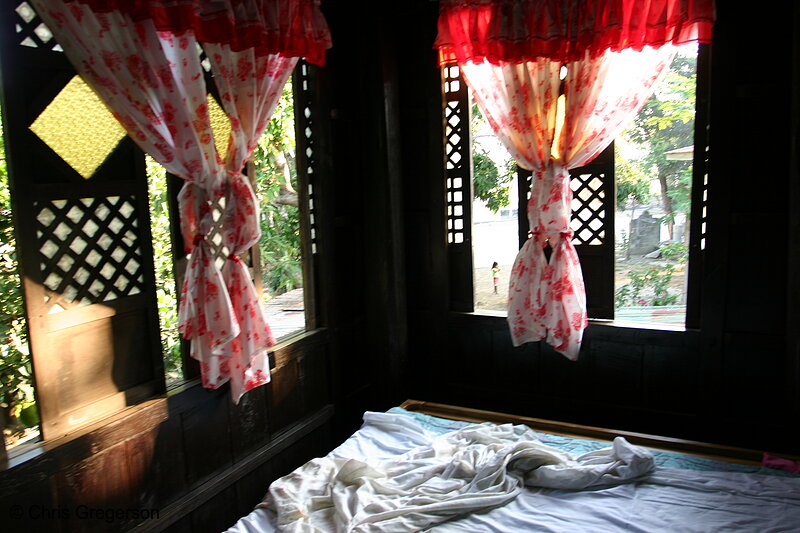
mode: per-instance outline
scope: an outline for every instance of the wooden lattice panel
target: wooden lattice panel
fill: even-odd
[[[212,201],[212,224],[207,234],[206,239],[209,245],[217,267],[221,270],[224,266],[227,259],[231,253],[225,241],[225,237],[223,225],[223,219],[226,199],[222,197]],[[248,253],[244,253],[239,257],[248,267],[252,267],[252,259]]]
[[[449,65],[442,68],[442,73],[444,104],[443,116],[445,129],[445,153],[447,220],[447,236],[449,244],[462,244],[470,237],[467,232],[469,211],[466,206],[471,200],[471,163],[469,137],[469,98],[466,85],[457,66]]]
[[[207,56],[203,48],[197,43],[197,50],[201,65],[204,71],[208,73],[210,72],[212,67],[210,61]]]
[[[707,146],[703,154],[703,168],[705,169],[702,175],[703,183],[702,181],[700,206],[701,210],[700,215],[700,249],[702,250],[706,249],[707,228],[708,193],[708,148]]]
[[[603,245],[606,239],[605,226],[606,211],[605,206],[605,185],[606,176],[602,173],[590,173],[586,174],[572,174],[571,179],[571,187],[573,191],[572,208],[572,215],[570,226],[574,235],[573,244]]]
[[[307,178],[308,200],[308,220],[310,248],[312,254],[317,254],[317,236],[315,204],[316,199],[314,187],[315,177],[314,171],[317,165],[315,154],[315,144],[313,134],[314,119],[310,98],[303,98],[305,103],[300,114],[296,114],[298,125],[297,131],[303,136],[302,144],[305,148],[305,161]],[[299,90],[304,93],[310,93],[309,64],[302,62],[297,72],[299,72],[298,80],[300,84]]]
[[[15,220],[17,258],[21,272],[30,352],[43,439],[50,439],[70,432],[164,391],[163,364],[159,334],[157,295],[154,283],[153,253],[150,237],[144,157],[128,137],[114,143],[97,168],[81,173],[41,137],[47,128],[34,133],[30,128],[54,103],[54,99],[76,74],[52,34],[32,8],[32,1],[13,0],[0,4],[4,47],[0,47],[0,77],[3,81],[3,119],[9,185],[16,192],[11,202]],[[95,120],[87,115],[85,102],[76,101],[51,127],[56,133],[72,121],[97,132]],[[65,133],[66,146],[79,140]],[[107,153],[94,143],[95,153]]]
[[[144,290],[142,250],[137,243],[139,238],[135,197],[110,196],[102,197],[35,202],[36,216],[42,278],[50,302],[63,308],[99,303],[137,294]]]
[[[17,4],[15,11],[16,16],[15,25],[17,43],[24,46],[35,48],[41,48],[53,51],[62,51],[62,49],[55,39],[51,31],[42,21],[31,5],[24,1]]]
[[[218,198],[212,201],[212,224],[207,234],[206,239],[209,244],[217,266],[221,270],[223,267],[226,259],[230,253],[229,249],[226,245],[223,230],[223,217],[225,206],[225,198]]]

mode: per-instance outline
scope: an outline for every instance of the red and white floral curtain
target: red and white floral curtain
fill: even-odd
[[[317,0],[217,0],[139,0],[32,0],[34,7],[52,31],[80,76],[92,87],[141,148],[172,173],[187,181],[179,195],[181,227],[189,259],[182,294],[178,328],[191,343],[191,355],[200,361],[203,385],[214,389],[230,380],[233,400],[237,402],[243,393],[270,380],[266,348],[276,343],[262,313],[250,276],[237,257],[259,239],[258,202],[242,171],[270,117],[298,57],[304,57],[311,63],[322,64],[331,39]],[[204,74],[197,49],[201,41],[211,63],[223,108],[231,120],[230,148],[224,161],[217,152],[210,123]],[[206,237],[212,226],[212,202],[224,198],[223,230],[230,255],[222,271],[218,270]]]
[[[441,0],[437,43],[442,63],[456,61],[491,127],[521,167],[532,170],[533,181],[527,210],[531,233],[515,260],[510,279],[508,320],[514,345],[545,339],[558,351],[573,360],[578,357],[583,331],[587,324],[585,293],[580,265],[572,240],[570,225],[572,195],[569,170],[587,164],[609,145],[645,102],[661,74],[668,66],[674,53],[670,44],[709,42],[714,9],[711,0],[638,2],[631,0],[556,2],[545,0]],[[562,68],[567,69],[563,84],[563,124],[556,128]],[[549,263],[543,250],[549,244],[553,250]]]

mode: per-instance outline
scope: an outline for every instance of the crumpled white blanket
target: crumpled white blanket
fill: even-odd
[[[345,532],[362,533],[376,531],[388,533],[419,531],[464,514],[484,511],[503,505],[516,497],[523,485],[570,490],[594,489],[616,485],[643,477],[654,470],[653,456],[646,450],[632,445],[619,436],[611,447],[576,457],[541,443],[532,430],[522,425],[475,424],[438,436],[393,459],[361,460],[344,457],[335,453],[310,461],[290,474],[273,482],[262,506],[276,512],[279,531],[292,532]],[[385,413],[367,413],[362,431],[370,425],[396,425],[397,418]]]

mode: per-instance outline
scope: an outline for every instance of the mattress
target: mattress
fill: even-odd
[[[380,477],[371,470],[417,460],[421,449],[426,462],[433,455],[448,455],[441,448],[446,439],[473,431],[500,431],[494,427],[439,418],[394,407],[385,413],[365,413],[363,427],[328,455],[275,482],[263,503],[229,529],[230,533],[289,531],[354,531],[516,532],[525,531],[564,532],[586,531],[597,532],[631,531],[636,532],[800,531],[800,476],[766,468],[708,459],[668,451],[644,450],[650,465],[638,470],[613,455],[609,443],[544,433],[509,425],[504,430],[514,438],[538,441],[532,449],[525,443],[526,456],[513,455],[505,467],[530,459],[530,450],[548,457],[531,469],[555,468],[560,476],[567,463],[579,470],[589,468],[595,477],[582,489],[533,486],[519,475],[512,479],[502,478],[502,483],[514,485],[514,479],[520,478],[519,487],[514,486],[498,500],[496,491],[480,505],[473,496],[466,505],[446,501],[452,493],[441,489],[440,470],[425,476],[427,485],[415,497],[414,504],[436,492],[433,505],[412,507],[396,487],[388,502],[355,502],[355,485],[364,490],[360,477]],[[342,492],[333,506],[328,481],[338,481],[349,476],[347,492]],[[308,475],[334,463],[340,469],[320,476],[320,481]],[[343,519],[333,519],[331,513],[351,513]],[[369,516],[389,516],[388,520],[369,521]],[[298,504],[287,521],[286,508],[293,509],[290,504]],[[306,509],[324,509],[319,517]],[[520,451],[520,441],[513,441],[513,450]],[[281,507],[280,498],[287,500],[290,505]],[[323,503],[306,507],[309,500]],[[430,471],[427,462],[418,470]],[[387,486],[377,483],[379,494]],[[370,486],[370,499],[376,490]],[[492,473],[492,482],[500,483]]]

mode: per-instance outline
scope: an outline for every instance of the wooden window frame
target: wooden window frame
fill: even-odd
[[[292,93],[294,104],[298,207],[300,211],[301,261],[303,276],[305,328],[294,335],[279,340],[279,346],[290,344],[303,334],[318,328],[322,322],[316,301],[320,246],[317,199],[319,194],[314,193],[320,171],[318,143],[320,126],[316,116],[318,112],[317,67],[300,59],[292,74]],[[186,267],[186,256],[181,252],[184,248],[178,209],[178,194],[185,180],[168,173],[173,253],[173,267],[177,288],[181,287]],[[257,243],[247,251],[244,258],[259,296],[263,290],[263,267]],[[177,387],[189,381],[200,379],[200,363],[189,356],[189,342],[181,338],[181,355],[184,378],[172,387]],[[252,162],[248,162],[246,172],[255,188],[255,170]],[[207,73],[207,85],[211,94],[216,94],[213,78]]]
[[[131,175],[136,174],[136,180],[127,179],[121,190],[110,186],[109,171],[101,167],[97,173],[101,182],[97,191],[83,185],[96,183],[90,180],[78,182],[76,187],[66,188],[55,183],[36,184],[43,192],[37,196],[12,183],[15,225],[20,228],[19,220],[35,220],[36,201],[49,198],[65,198],[70,201],[93,195],[115,195],[134,205],[141,220],[128,230],[137,232],[139,253],[150,259],[144,262],[150,269],[143,274],[146,288],[136,301],[143,300],[150,315],[137,319],[151,332],[141,344],[151,347],[147,360],[141,361],[153,378],[120,391],[112,398],[125,397],[124,407],[115,407],[102,397],[71,413],[88,414],[86,420],[68,427],[60,423],[60,410],[48,406],[59,404],[59,388],[51,383],[33,383],[40,410],[44,399],[48,410],[42,414],[42,441],[49,442],[76,435],[88,428],[103,424],[125,410],[166,392],[163,360],[160,345],[150,231],[148,218],[149,206],[143,153],[127,138],[119,144],[124,155],[115,155],[115,165],[119,165],[123,158],[135,159],[128,167]],[[316,68],[301,61],[293,74],[295,107],[296,138],[298,153],[298,186],[306,324],[304,334],[319,327],[322,322],[315,302],[318,257],[323,241],[316,235],[319,225],[311,226],[318,208],[310,191],[316,187],[319,171],[312,176],[320,159],[320,151],[308,149],[316,144],[321,121],[312,121],[306,111],[314,117],[319,98]],[[34,46],[24,45],[19,35],[29,24],[18,26],[15,33],[13,21],[2,28],[3,38],[2,64],[10,73],[22,65],[57,69],[58,81],[73,71],[54,40]],[[6,113],[4,123],[6,131],[15,131],[15,139],[5,138],[10,176],[33,168],[33,162],[26,162],[24,147],[32,135],[28,130],[28,106],[20,105],[23,85],[7,83],[4,89],[5,110],[14,109],[15,113]],[[173,248],[173,265],[177,288],[181,286],[186,263],[179,221],[177,195],[184,181],[168,173],[168,185],[171,219],[170,229]],[[35,284],[41,276],[38,257],[40,245],[31,228],[17,234],[18,252],[24,259],[20,267],[27,285]],[[179,390],[198,385],[199,363],[188,355],[187,343],[183,341],[181,360],[184,368],[184,378],[179,385]],[[247,253],[246,260],[259,290],[261,286],[260,264],[257,245]],[[107,305],[113,310],[130,313],[133,304],[113,302]],[[298,335],[283,340],[276,349],[293,343],[309,335]],[[8,459],[4,441],[0,441],[0,463]],[[64,162],[52,156],[55,165],[67,168]],[[210,93],[214,94],[213,81],[208,73]],[[111,311],[97,316],[105,319],[115,314]],[[40,331],[32,336],[38,339],[45,333]],[[6,8],[13,16],[14,5]],[[47,104],[36,100],[37,107]],[[274,353],[269,356],[274,367]]]
[[[469,122],[470,98],[466,84],[460,74],[451,76],[448,69],[455,67],[454,63],[441,66],[442,115],[445,150],[445,182],[448,234],[453,233],[453,179],[458,177],[470,185],[461,188],[467,200],[463,202],[464,233],[462,242],[453,242],[452,237],[446,242],[450,283],[449,310],[457,312],[475,312],[474,299],[471,228],[472,175],[470,127],[458,129],[459,139],[457,143],[451,142],[448,127],[448,107],[462,109]],[[710,65],[711,50],[709,44],[699,44],[698,49],[696,91],[695,124],[691,210],[688,273],[685,329],[696,329],[700,328],[701,280],[704,275],[705,246],[709,234],[707,212],[709,208],[708,156]],[[613,325],[614,303],[615,232],[616,190],[614,167],[614,142],[588,165],[569,171],[574,180],[582,174],[603,175],[602,200],[605,213],[602,229],[605,233],[602,245],[576,243],[575,247],[581,260],[587,294],[587,305],[590,322]],[[518,235],[520,249],[528,238],[527,201],[529,196],[531,172],[518,167]],[[458,165],[447,165],[453,152],[462,155]],[[661,325],[643,322],[640,329],[658,329]],[[452,90],[447,86],[454,80],[460,81],[458,90]]]

